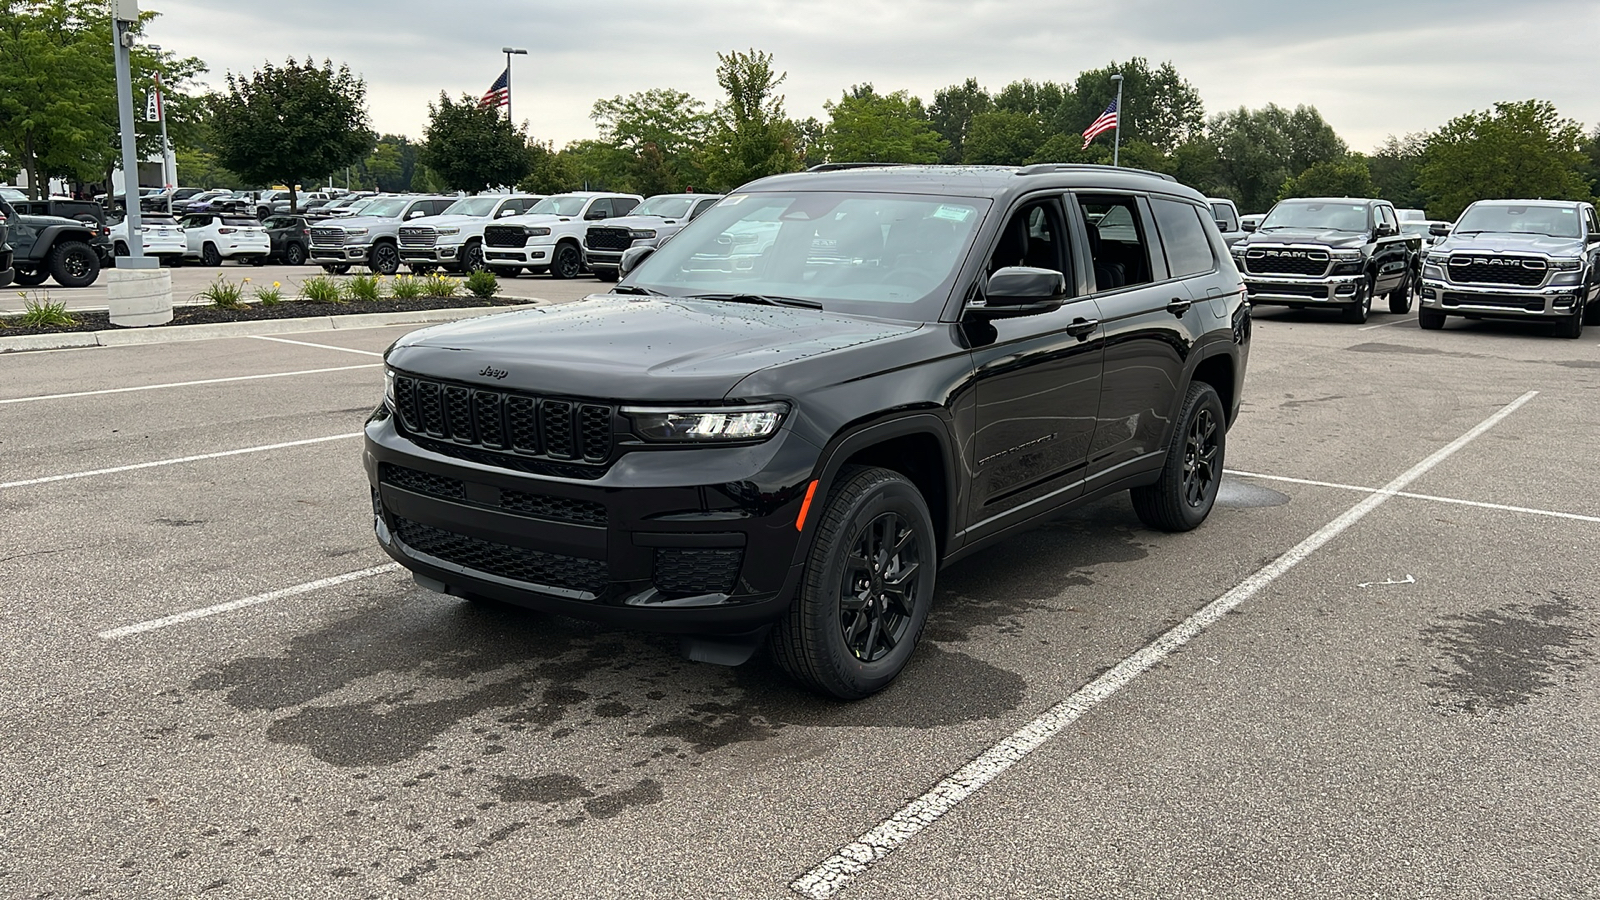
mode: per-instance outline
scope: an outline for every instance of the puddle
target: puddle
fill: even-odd
[[[1234,509],[1247,509],[1280,506],[1289,503],[1290,497],[1284,493],[1244,480],[1224,475],[1216,501],[1217,506]]]
[[[1442,656],[1441,664],[1432,667],[1433,677],[1427,683],[1447,694],[1455,707],[1470,714],[1479,715],[1529,704],[1595,656],[1585,640],[1595,637],[1578,618],[1582,606],[1567,597],[1553,594],[1550,601],[1527,606],[1515,604],[1465,615],[1448,617],[1423,631],[1424,641]]]

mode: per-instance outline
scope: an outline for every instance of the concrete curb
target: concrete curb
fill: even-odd
[[[373,313],[176,326],[159,326],[98,331],[0,337],[0,354],[12,352],[140,345],[249,336],[352,329],[404,324],[428,324],[534,308],[543,304],[536,302],[515,306],[455,308],[389,313]]]

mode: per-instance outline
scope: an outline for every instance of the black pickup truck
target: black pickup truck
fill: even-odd
[[[1244,278],[1251,305],[1282,305],[1297,309],[1326,307],[1341,310],[1343,322],[1365,323],[1376,295],[1387,294],[1390,313],[1409,313],[1418,289],[1422,249],[1421,237],[1402,233],[1393,205],[1384,200],[1341,198],[1304,198],[1280,201],[1269,212],[1254,232],[1232,246],[1232,254]]]
[[[13,280],[21,286],[37,286],[50,277],[63,287],[86,287],[97,280],[103,261],[111,255],[107,229],[97,222],[56,216],[24,214],[5,201],[0,199],[0,212],[7,220],[12,257]]]

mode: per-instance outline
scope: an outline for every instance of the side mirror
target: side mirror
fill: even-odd
[[[1429,226],[1429,235],[1435,237],[1447,237],[1451,230],[1450,225],[1443,223],[1435,223]]]
[[[655,247],[647,246],[643,247],[631,247],[623,252],[618,265],[620,276],[626,276],[638,266],[642,261],[655,252]]]
[[[1061,272],[1048,269],[1016,266],[1002,268],[990,275],[985,288],[985,306],[969,310],[984,318],[1006,318],[1033,315],[1054,311],[1062,306],[1066,299],[1066,278]]]
[[[600,220],[608,218],[608,211],[604,209],[592,209],[585,217],[586,220]]]
[[[1224,219],[1215,219],[1214,221],[1217,228],[1220,232],[1226,232],[1230,230],[1228,222]]]
[[[1397,232],[1395,228],[1386,223],[1379,223],[1374,230],[1375,237],[1385,237],[1395,235]]]
[[[1587,243],[1591,244],[1600,243],[1600,232],[1590,232],[1587,237]]]
[[[415,209],[405,216],[408,219],[413,219],[423,217],[428,213],[423,209]]]
[[[1243,231],[1248,233],[1257,231],[1258,223],[1251,221],[1249,222],[1241,222],[1241,228]]]
[[[518,214],[517,210],[513,208],[507,208],[500,211],[498,215],[499,218],[503,218],[513,216]]]

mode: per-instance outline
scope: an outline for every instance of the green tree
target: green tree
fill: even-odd
[[[976,79],[968,78],[964,83],[943,88],[935,92],[934,99],[928,110],[930,122],[936,132],[948,142],[949,147],[942,162],[959,163],[965,159],[964,143],[976,116],[992,111],[995,103],[986,90],[979,85]]]
[[[903,90],[881,96],[868,84],[855,86],[837,101],[824,104],[830,120],[823,137],[827,159],[832,162],[865,162],[938,163],[949,144],[934,130],[920,101]]]
[[[336,70],[328,60],[318,67],[308,59],[303,65],[290,59],[281,67],[269,63],[248,77],[227,73],[227,92],[214,96],[211,129],[218,162],[251,182],[263,184],[282,183],[289,185],[291,210],[297,209],[296,182],[305,177],[318,178],[356,164],[374,148],[376,136],[371,129],[365,101],[365,83],[345,65]]]
[[[607,178],[642,194],[676,192],[704,180],[695,157],[706,137],[711,121],[703,103],[685,92],[669,89],[652,89],[647,91],[595,102],[591,114],[599,129],[601,142],[614,146],[623,154],[616,159],[621,169]]]
[[[1180,145],[1201,133],[1205,125],[1204,106],[1197,90],[1181,75],[1169,60],[1153,70],[1145,58],[1135,57],[1124,63],[1113,62],[1104,67],[1082,72],[1075,81],[1071,93],[1074,122],[1063,124],[1063,130],[1080,132],[1095,120],[1117,95],[1117,88],[1110,75],[1123,75],[1122,142],[1143,141],[1168,155]]]
[[[487,189],[517,184],[531,170],[526,137],[498,112],[498,108],[481,105],[476,98],[464,94],[456,103],[441,91],[438,104],[428,104],[429,120],[417,160],[434,173],[449,190],[477,193]]]
[[[1045,130],[1036,116],[1029,113],[1001,110],[978,113],[972,117],[964,142],[964,155],[962,161],[969,164],[1010,165],[1022,165],[1037,153],[1045,141]]]
[[[1428,140],[1418,170],[1418,180],[1432,214],[1454,220],[1469,203],[1481,199],[1586,199],[1592,196],[1592,188],[1582,175],[1584,133],[1578,122],[1560,117],[1554,105],[1546,100],[1495,103],[1492,110],[1467,113],[1448,122]]]
[[[1389,200],[1400,208],[1426,208],[1426,199],[1418,182],[1418,172],[1428,135],[1413,133],[1400,138],[1391,135],[1367,157],[1368,164],[1376,196]]]
[[[578,189],[583,183],[571,157],[565,153],[555,151],[549,142],[530,141],[528,148],[530,163],[530,172],[518,185],[519,190],[540,194],[550,195]]]
[[[784,97],[775,92],[788,75],[774,70],[770,53],[752,49],[745,53],[718,54],[717,80],[727,96],[713,111],[713,122],[702,155],[702,164],[709,186],[717,190],[729,190],[761,177],[798,170],[801,166],[800,135],[796,124],[785,115]]]
[[[1349,153],[1346,145],[1313,107],[1301,106],[1293,110],[1270,104],[1258,110],[1239,109],[1220,114],[1210,121],[1210,137],[1216,148],[1217,186],[1236,199],[1243,212],[1262,212],[1271,206],[1285,182],[1317,163],[1341,159]]]
[[[1285,181],[1277,196],[1278,200],[1299,197],[1372,197],[1376,192],[1366,158],[1353,154],[1342,159],[1315,163],[1296,176]]]
[[[90,0],[0,0],[0,148],[27,177],[30,194],[37,199],[45,196],[52,176],[84,181],[101,178],[118,140],[110,23],[104,4]]]

